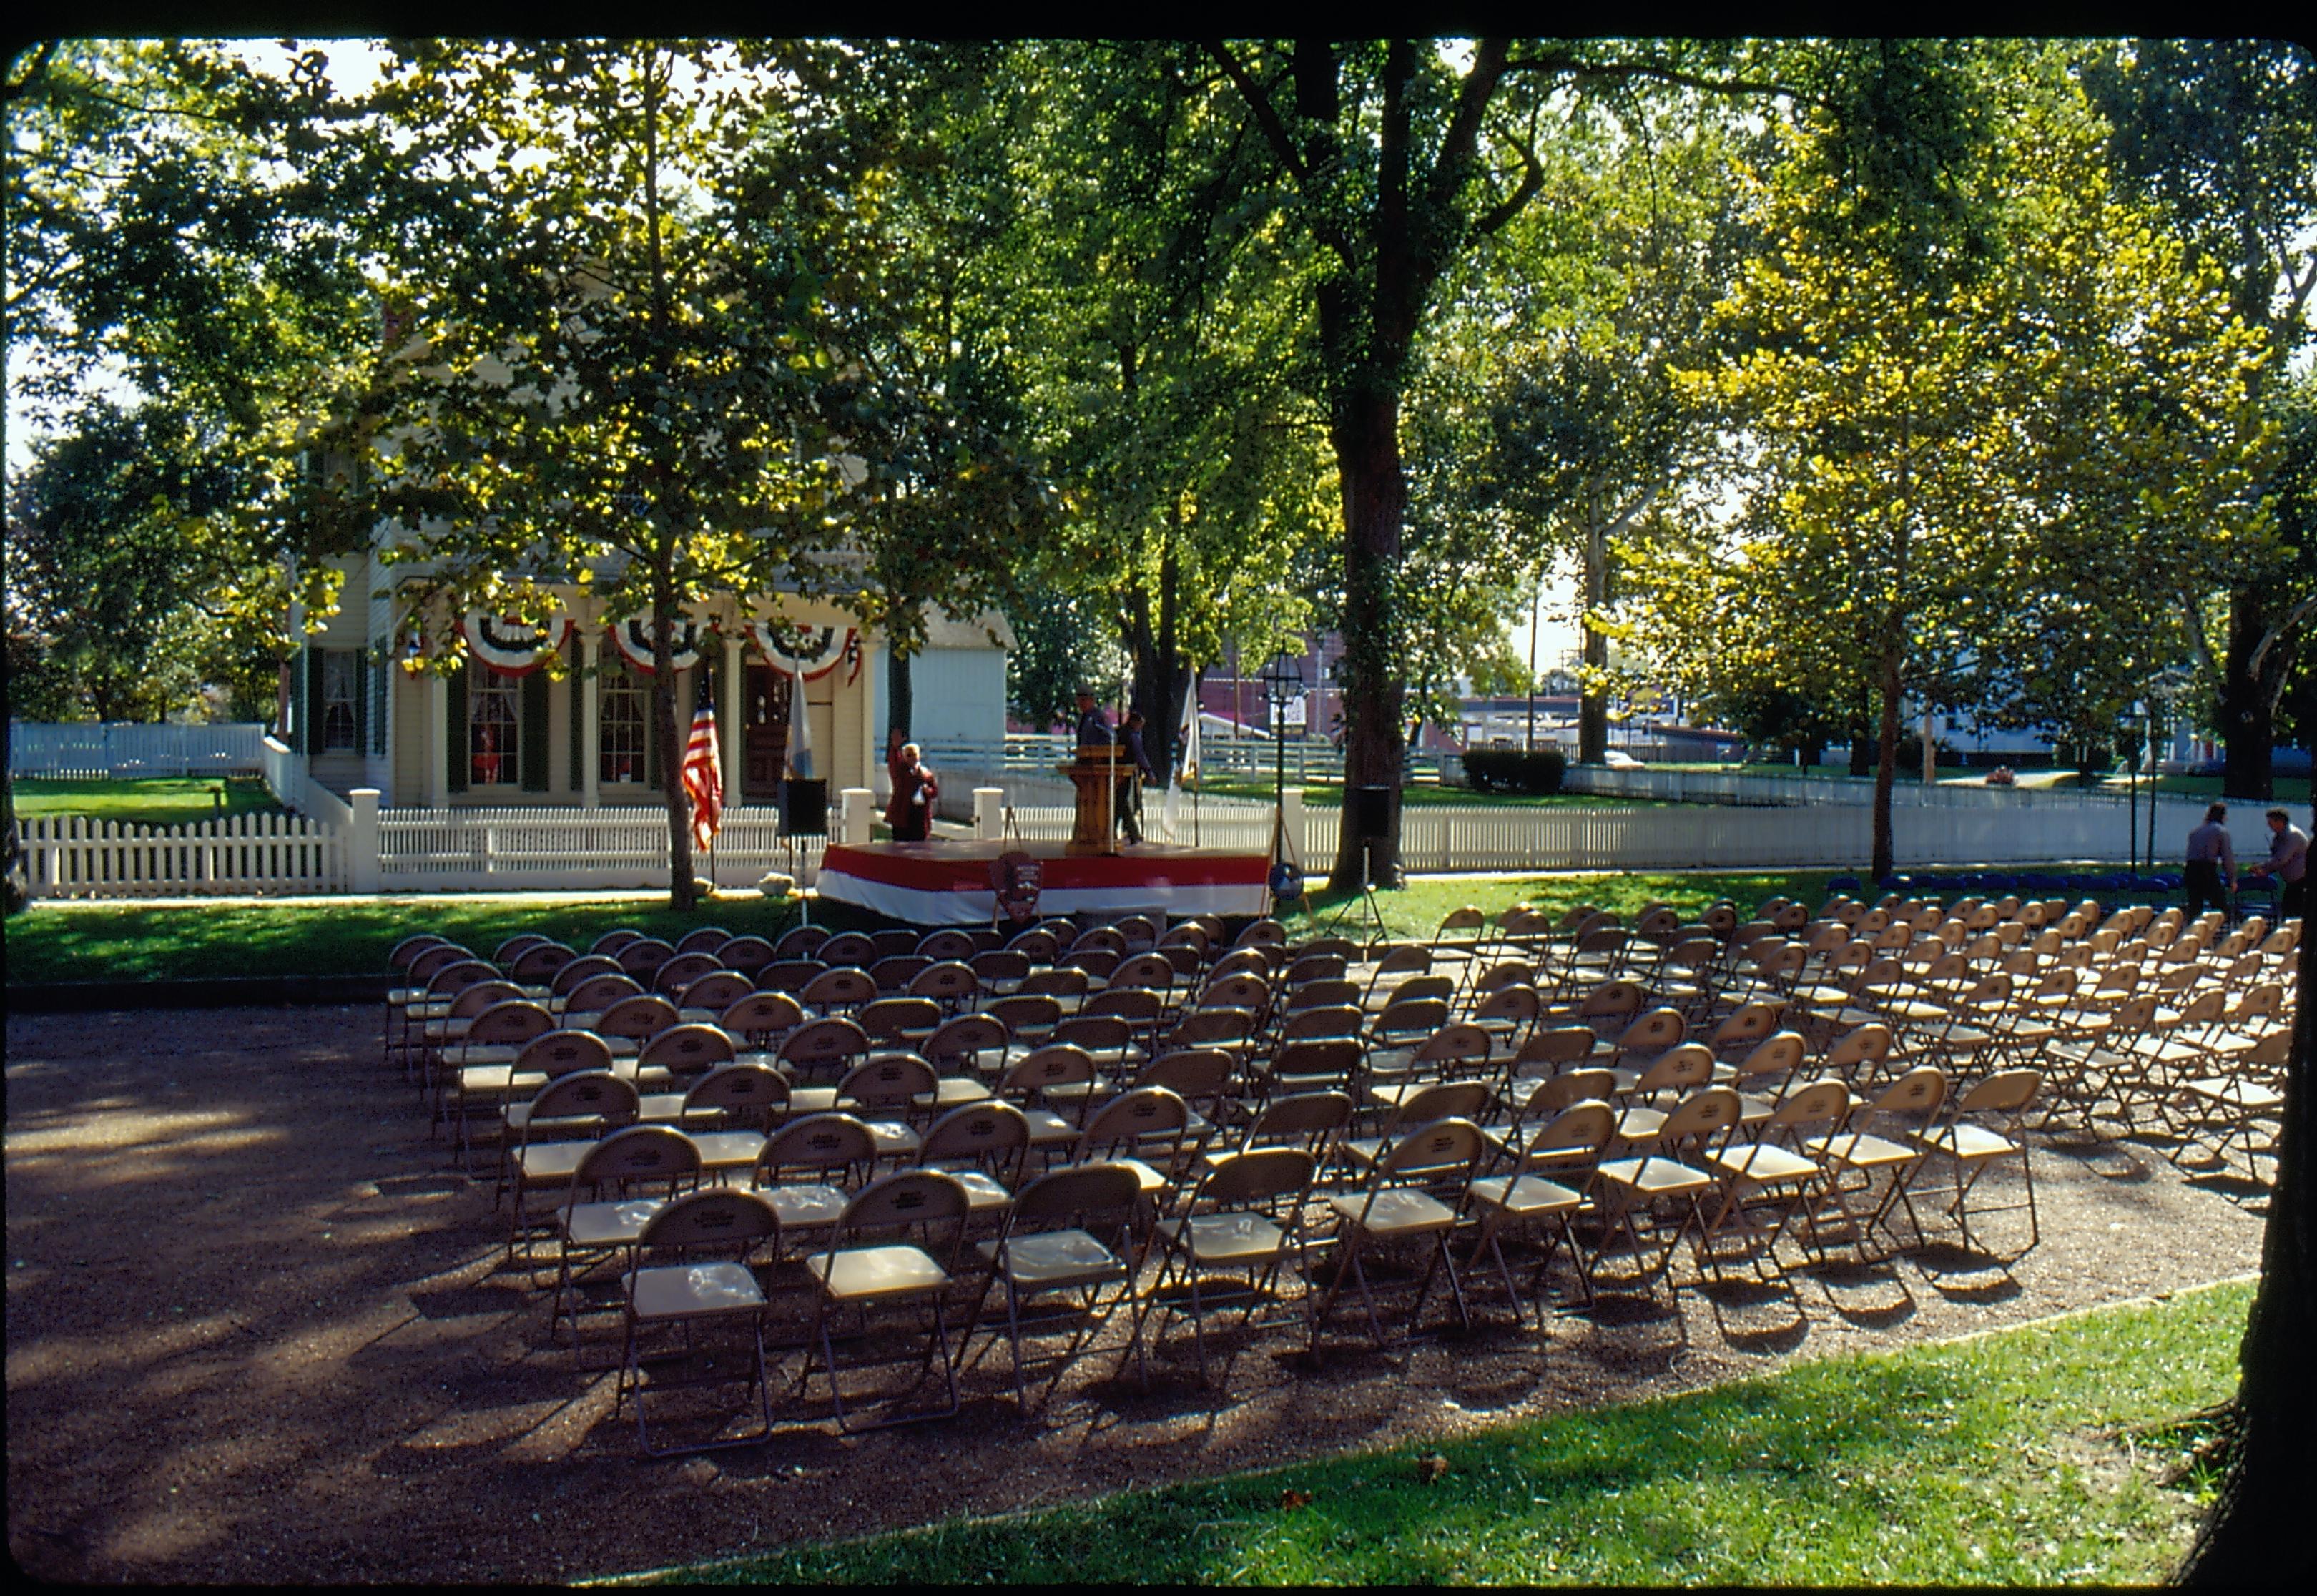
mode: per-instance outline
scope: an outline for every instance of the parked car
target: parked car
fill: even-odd
[[[1613,748],[1606,751],[1603,762],[1607,768],[1617,770],[1632,770],[1644,768],[1644,763],[1624,751]]]

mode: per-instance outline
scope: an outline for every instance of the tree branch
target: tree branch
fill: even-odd
[[[1509,42],[1498,37],[1481,40],[1473,65],[1460,89],[1456,109],[1442,138],[1427,185],[1426,202],[1436,210],[1446,204],[1465,163],[1475,150],[1483,116],[1504,76]]]
[[[1773,80],[1760,81],[1713,77],[1652,62],[1584,62],[1563,57],[1508,59],[1504,69],[1543,75],[1566,75],[1573,78],[1598,81],[1623,81],[1643,77],[1711,93],[1755,94],[1787,98],[1804,104],[1825,106],[1829,101],[1794,85]]]
[[[1215,58],[1241,94],[1278,158],[1301,185],[1309,183],[1311,173],[1268,98],[1244,67],[1220,39],[1203,41],[1202,47]]]
[[[43,41],[22,77],[0,85],[0,104],[8,103],[30,92],[32,85],[43,76],[57,49],[58,41],[53,39]]]

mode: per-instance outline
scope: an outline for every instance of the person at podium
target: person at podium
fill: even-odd
[[[890,797],[885,816],[897,843],[928,841],[933,801],[939,792],[933,772],[922,764],[919,745],[903,740],[899,727],[893,727],[889,736],[889,774],[890,780]]]
[[[1112,727],[1106,714],[1101,709],[1093,692],[1088,689],[1082,687],[1077,691],[1076,700],[1078,715],[1076,741],[1080,745],[1092,744],[1109,745],[1113,740]]]

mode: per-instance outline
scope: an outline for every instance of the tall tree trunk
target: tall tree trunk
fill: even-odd
[[[1339,400],[1331,432],[1341,478],[1346,533],[1343,692],[1346,727],[1345,779],[1347,801],[1352,788],[1382,785],[1389,793],[1384,836],[1364,843],[1350,825],[1343,825],[1330,885],[1338,891],[1358,887],[1364,848],[1369,884],[1399,886],[1397,850],[1404,753],[1404,687],[1391,657],[1392,620],[1407,492],[1397,438],[1398,393],[1380,384],[1369,392],[1348,394]]]
[[[2317,1108],[2310,1091],[2312,1048],[2317,1042],[2317,1018],[2313,1017],[2311,941],[2300,942],[2295,1040],[2286,1070],[2275,1180],[2265,1226],[2261,1279],[2239,1351],[2241,1381],[2234,1402],[2235,1443],[2215,1503],[2173,1579],[2178,1583],[2222,1587],[2306,1582],[2308,1497],[2304,1485],[2309,1419],[2317,1410],[2317,1387],[2308,1351],[2317,1335],[2317,1223],[2313,1223],[2309,1161]]]
[[[2228,643],[2221,687],[2221,731],[2225,741],[2223,791],[2227,797],[2266,802],[2273,797],[2271,685],[2256,664],[2268,628],[2262,590],[2249,587],[2232,593]]]
[[[1606,669],[1608,638],[1594,628],[1592,617],[1607,604],[1607,530],[1597,504],[1589,513],[1583,560],[1582,662],[1588,673]],[[1579,701],[1579,763],[1597,765],[1605,762],[1607,746],[1606,695],[1597,681],[1589,681]]]
[[[888,664],[890,728],[899,730],[904,742],[914,740],[912,732],[914,704],[911,657],[889,646]]]
[[[1899,652],[1886,649],[1879,678],[1882,707],[1878,741],[1873,813],[1873,860],[1870,869],[1870,881],[1878,884],[1893,871],[1895,857],[1892,805],[1901,724],[1901,677]]]

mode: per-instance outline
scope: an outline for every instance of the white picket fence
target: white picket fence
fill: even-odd
[[[382,809],[377,819],[380,887],[385,890],[431,890],[619,887],[644,889],[666,886],[669,851],[666,813],[657,805],[590,810],[568,808]],[[766,806],[726,808],[712,850],[693,855],[695,873],[722,887],[750,886],[770,870],[794,873],[806,884],[816,877],[826,838],[799,838],[792,848],[781,838],[776,810]]]
[[[153,827],[77,816],[22,817],[18,822],[31,893],[40,897],[113,897],[333,892],[347,887],[347,829],[288,815],[242,815],[173,827]]]
[[[194,725],[111,723],[71,724],[16,722],[10,727],[9,772],[12,776],[93,780],[216,775],[264,769],[265,728],[255,723]]]

